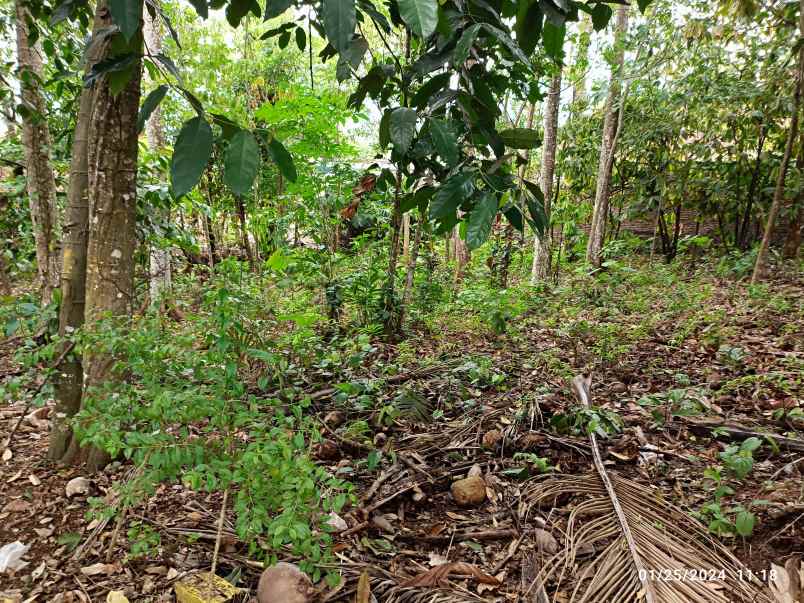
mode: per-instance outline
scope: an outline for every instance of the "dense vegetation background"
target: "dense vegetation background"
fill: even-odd
[[[563,0],[211,0],[4,0],[0,5],[0,327],[1,452],[0,569],[0,600],[179,600],[197,577],[254,590],[262,570],[286,561],[303,587],[298,600],[359,601],[801,601],[800,558],[804,529],[802,376],[804,372],[801,237],[804,226],[804,129],[799,125],[804,72],[804,3],[799,0],[640,0],[635,3]],[[269,574],[257,594],[261,603],[296,600],[271,591]],[[706,579],[678,578],[673,571],[717,572]]]

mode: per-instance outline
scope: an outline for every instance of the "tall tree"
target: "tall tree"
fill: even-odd
[[[791,116],[784,153],[779,169],[772,204],[768,216],[763,237],[758,252],[751,280],[752,284],[765,278],[767,270],[767,257],[777,218],[781,208],[785,190],[786,175],[793,151],[794,142],[799,133],[799,116],[804,78],[804,36],[804,0],[799,0],[799,44],[797,75],[794,87],[794,93]]]
[[[531,274],[531,284],[535,284],[539,280],[546,277],[550,269],[551,247],[551,234],[549,226],[550,206],[553,193],[553,183],[555,171],[559,106],[560,102],[562,79],[562,68],[559,64],[556,74],[551,78],[544,114],[544,136],[540,179],[542,191],[544,195],[544,207],[547,224],[541,237],[537,234],[534,238],[534,253]]]
[[[169,291],[172,284],[172,272],[170,258],[170,250],[156,245],[152,245],[149,253],[150,275],[150,294],[151,302],[154,303],[163,297],[164,292]],[[144,27],[143,27],[146,50],[152,57],[162,54],[163,38],[161,23],[155,14],[151,14],[146,8],[143,12]],[[146,136],[149,148],[153,151],[158,151],[165,147],[165,136],[161,110],[161,106],[157,105],[151,114],[145,125]],[[166,222],[169,217],[168,211],[162,217]]]
[[[599,268],[601,261],[601,253],[609,203],[609,190],[614,153],[616,152],[616,139],[618,127],[618,104],[620,113],[624,110],[620,98],[624,60],[624,39],[628,24],[628,7],[622,4],[617,11],[615,38],[615,57],[610,79],[609,89],[604,108],[604,122],[596,185],[595,200],[586,256],[587,262]]]
[[[63,229],[61,285],[62,297],[59,316],[59,336],[64,338],[72,334],[84,324],[87,257],[87,245],[89,221],[88,174],[88,151],[89,131],[95,92],[92,87],[84,87],[81,92],[72,145],[67,200]],[[55,382],[55,406],[49,443],[48,457],[52,460],[68,464],[75,462],[79,454],[79,446],[70,425],[71,418],[80,410],[83,390],[83,365],[79,353],[67,353],[57,372]],[[96,64],[101,61],[105,50],[101,44],[89,45],[85,63],[85,73],[90,73]],[[100,15],[96,13],[92,36],[94,40],[105,24]]]
[[[17,54],[23,109],[21,113],[23,120],[22,135],[26,167],[26,178],[35,243],[39,284],[43,303],[49,303],[58,277],[58,266],[55,248],[55,232],[57,220],[56,193],[55,180],[50,157],[51,138],[46,117],[46,105],[41,89],[43,69],[41,50],[29,40],[29,23],[32,18],[24,0],[15,0],[16,22]]]

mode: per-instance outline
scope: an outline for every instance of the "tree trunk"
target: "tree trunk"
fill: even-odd
[[[150,296],[151,304],[155,304],[164,298],[166,292],[170,291],[172,284],[172,271],[170,259],[170,250],[156,245],[152,245],[149,253],[150,275]],[[146,48],[148,53],[153,56],[162,52],[162,30],[160,21],[152,16],[144,5],[143,16],[144,22],[143,31]],[[157,151],[165,147],[165,138],[161,107],[157,106],[153,111],[145,125],[146,136],[149,148],[153,151]],[[169,219],[169,211],[161,209],[160,216],[166,223]]]
[[[47,121],[45,101],[40,90],[42,74],[42,61],[39,48],[30,46],[28,35],[28,21],[32,18],[21,0],[15,0],[17,52],[22,101],[28,110],[22,113],[23,120],[22,135],[26,168],[26,179],[36,251],[38,280],[43,304],[49,304],[58,279],[58,266],[55,247],[57,214],[55,180],[50,158],[51,139]]]
[[[544,197],[544,208],[547,221],[544,233],[540,236],[534,236],[534,254],[531,275],[531,284],[535,285],[537,281],[546,278],[550,272],[551,246],[551,235],[549,226],[551,211],[557,142],[557,133],[562,77],[561,67],[558,67],[558,72],[551,80],[544,115],[544,136],[541,172],[541,186]]]
[[[783,256],[787,259],[794,259],[797,255],[801,244],[802,234],[802,228],[804,228],[804,186],[801,186],[797,200],[794,199],[792,210],[792,215],[784,247]],[[800,173],[804,173],[804,133],[800,135],[799,149],[797,160],[797,167]]]
[[[239,225],[241,244],[243,250],[248,260],[250,268],[254,269],[254,259],[248,237],[246,219],[246,211],[245,204],[242,197],[237,196],[237,208],[239,221]]]
[[[797,79],[795,85],[792,113],[784,154],[780,165],[771,208],[768,216],[764,234],[758,252],[751,281],[752,285],[766,277],[767,268],[767,257],[776,222],[781,206],[784,194],[786,174],[789,165],[795,139],[799,134],[798,127],[802,88],[804,84],[804,44],[799,50]],[[800,35],[804,38],[804,0],[799,0],[799,23]]]
[[[591,40],[590,32],[592,23],[591,19],[583,18],[578,23],[578,38],[574,63],[576,67],[580,72],[573,85],[573,89],[572,104],[578,104],[583,103],[586,99],[586,82],[589,48]]]
[[[608,204],[609,188],[618,128],[618,112],[614,109],[620,98],[621,83],[624,61],[624,53],[623,42],[627,28],[628,19],[627,6],[622,5],[618,8],[615,39],[616,51],[615,64],[611,75],[609,89],[604,110],[604,123],[596,187],[595,203],[587,248],[586,261],[596,267],[601,265],[601,254],[605,224],[608,213]],[[620,102],[619,112],[621,116],[624,109],[624,103]]]
[[[411,226],[410,219],[410,212],[403,214],[402,220],[403,240],[402,255],[406,260],[409,258],[410,246],[410,230]]]
[[[761,166],[761,155],[766,138],[767,131],[764,124],[760,124],[759,129],[759,133],[756,151],[756,158],[749,186],[745,209],[743,215],[741,229],[734,244],[744,251],[750,247],[749,240],[749,232],[751,224],[751,214],[758,184]]]
[[[407,265],[405,285],[403,295],[403,306],[406,308],[410,301],[412,293],[416,268],[422,236],[423,224],[424,217],[420,216],[416,229],[412,248],[410,254],[407,259]],[[409,213],[408,216],[408,224],[410,228]]]
[[[6,266],[5,259],[2,253],[0,253],[0,295],[10,295],[12,290]]]
[[[61,285],[62,297],[59,316],[59,337],[68,336],[84,325],[87,263],[87,249],[89,214],[88,181],[88,143],[96,89],[83,88],[80,97],[71,153],[67,202],[63,231]],[[80,410],[83,388],[83,366],[81,357],[75,353],[69,353],[61,363],[54,380],[55,406],[49,443],[48,459],[66,464],[72,464],[78,460],[80,450],[69,424],[70,419]],[[87,72],[103,58],[104,49],[102,44],[95,44],[95,55],[87,57],[85,68]],[[93,35],[108,24],[96,14]]]
[[[89,154],[89,219],[90,229],[87,247],[87,274],[85,319],[90,323],[107,314],[114,316],[131,316],[134,299],[134,254],[136,243],[136,217],[138,140],[137,121],[139,107],[142,63],[138,61],[131,67],[130,78],[119,94],[113,95],[108,79],[104,78],[97,83],[88,144]],[[112,372],[113,359],[90,351],[85,354],[85,382],[87,390],[120,377]],[[98,470],[108,461],[107,455],[99,449],[93,449],[88,453],[87,464],[90,470]],[[104,2],[99,2],[98,7],[108,24],[109,12]]]
[[[402,317],[402,309],[397,307],[395,290],[396,278],[396,273],[400,247],[401,213],[400,201],[401,187],[401,172],[397,171],[395,192],[391,220],[391,232],[389,252],[389,264],[386,278],[387,278],[383,299],[383,308],[385,313],[384,322],[384,328],[385,336],[390,339],[398,335]]]
[[[456,225],[453,232],[454,250],[454,254],[456,262],[454,276],[454,283],[458,283],[463,280],[465,268],[470,259],[470,252],[465,242],[460,235],[459,225]]]

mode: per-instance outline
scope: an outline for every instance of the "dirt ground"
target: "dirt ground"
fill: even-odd
[[[755,450],[753,470],[735,485],[729,505],[750,504],[758,519],[750,537],[721,537],[721,542],[758,575],[804,552],[804,422],[783,411],[802,407],[804,353],[801,281],[790,279],[774,284],[777,294],[790,303],[785,309],[748,304],[732,284],[716,284],[715,296],[730,343],[738,342],[742,352],[738,362],[707,340],[707,327],[694,328],[678,343],[679,319],[655,325],[613,363],[590,363],[585,335],[573,335],[533,314],[522,318],[515,338],[452,331],[439,338],[423,332],[415,365],[403,380],[385,386],[389,397],[403,386],[445,411],[438,420],[419,422],[402,417],[373,435],[374,446],[351,438],[341,427],[362,414],[354,409],[341,409],[342,416],[327,416],[334,407],[325,391],[314,401],[328,441],[317,450],[319,461],[335,471],[351,467],[374,447],[384,450],[386,462],[372,473],[362,468],[351,475],[360,503],[341,513],[347,527],[335,534],[335,553],[343,580],[335,589],[318,584],[322,601],[354,601],[359,577],[366,572],[377,601],[537,601],[529,589],[545,558],[565,544],[567,521],[577,501],[571,496],[555,498],[553,506],[531,502],[545,480],[520,452],[547,459],[556,475],[594,474],[589,438],[581,433],[559,433],[549,420],[576,405],[565,372],[593,368],[592,402],[621,416],[624,428],[599,443],[607,471],[658,491],[664,499],[691,513],[713,500],[713,485],[704,478],[706,468],[717,464],[729,441],[716,427],[725,425],[781,437]],[[0,409],[0,441],[22,420],[0,463],[0,546],[18,540],[31,547],[25,558],[29,565],[12,574],[0,575],[0,593],[14,601],[106,601],[108,591],[122,590],[130,601],[173,601],[173,583],[210,566],[222,497],[193,492],[175,484],[161,486],[147,502],[130,511],[121,524],[89,513],[91,499],[103,506],[114,498],[113,484],[130,476],[130,467],[115,461],[101,474],[85,475],[81,469],[54,466],[46,460],[49,408],[32,409],[23,417],[24,401]],[[255,588],[261,569],[235,535],[230,511],[224,525],[218,573],[247,588]],[[702,411],[694,416],[675,415],[662,406],[667,421],[660,422],[639,399],[681,387],[697,393]],[[457,370],[467,350],[491,358],[493,369],[507,376],[502,384],[472,384]],[[460,506],[450,485],[470,474],[480,474],[486,487],[482,502]],[[127,532],[135,524],[159,534],[161,540],[143,557],[131,560]],[[15,341],[0,343],[0,380],[19,370],[13,359]],[[377,358],[395,357],[398,347],[378,344]],[[67,484],[76,477],[86,478],[77,492],[66,493]],[[447,561],[453,563],[451,577],[432,574]],[[595,549],[579,551],[578,564],[595,555]],[[418,577],[430,588],[402,587]]]

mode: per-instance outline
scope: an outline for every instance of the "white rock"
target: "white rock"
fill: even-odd
[[[344,531],[348,529],[348,525],[346,521],[336,513],[332,512],[328,515],[325,524],[331,528],[334,532],[339,533]]]
[[[84,477],[75,477],[66,484],[66,494],[68,498],[77,495],[85,495],[89,493],[91,485],[90,480]]]

